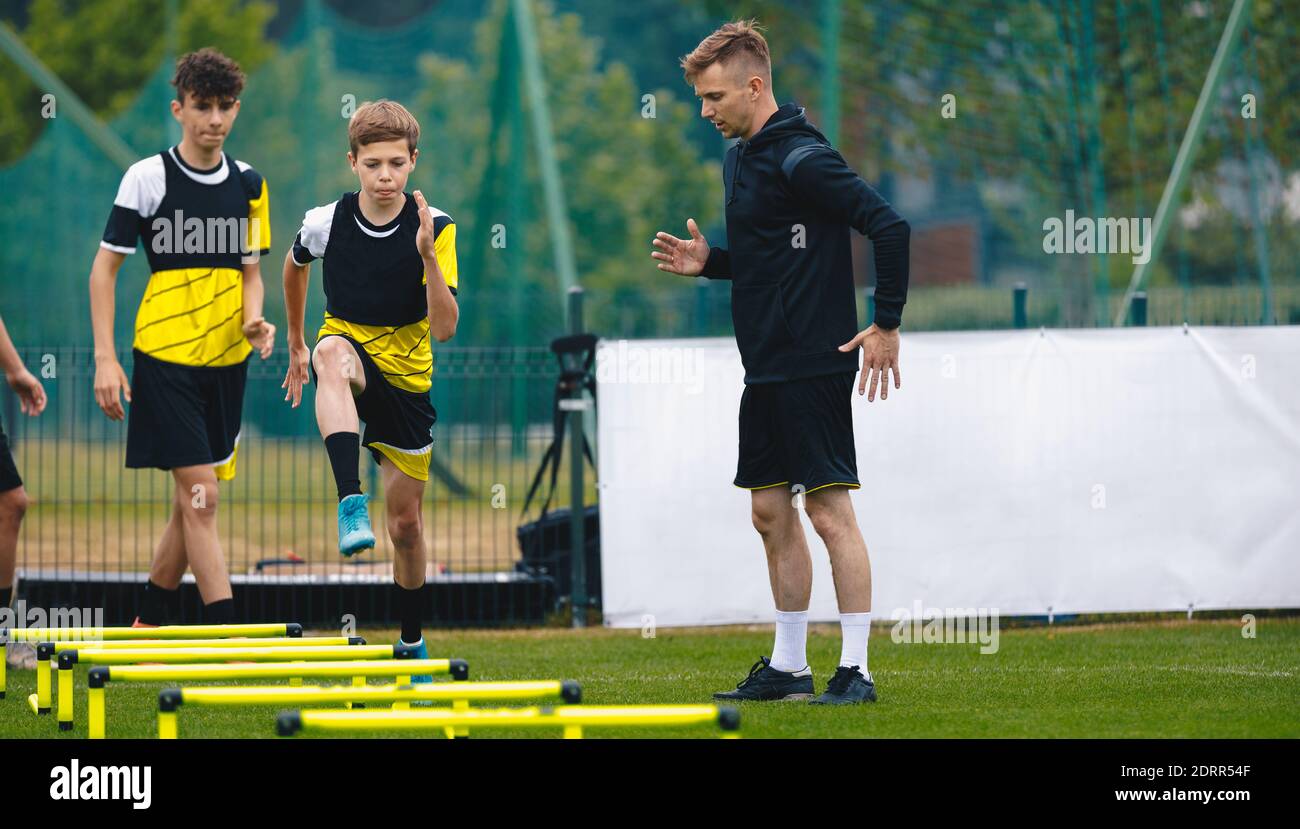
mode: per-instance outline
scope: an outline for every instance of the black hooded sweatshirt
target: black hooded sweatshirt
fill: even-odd
[[[837,348],[858,333],[849,230],[853,228],[873,239],[877,277],[875,324],[882,329],[898,327],[907,292],[909,226],[878,193],[853,172],[821,132],[806,120],[803,108],[791,102],[780,107],[749,141],[740,141],[728,151],[724,164],[728,248],[712,247],[702,276],[732,280],[732,317],[747,384],[782,382],[858,369],[858,351],[840,352]]]

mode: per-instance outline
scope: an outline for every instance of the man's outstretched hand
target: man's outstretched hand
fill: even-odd
[[[861,332],[848,342],[838,347],[841,352],[848,352],[861,346],[863,350],[863,359],[858,390],[859,395],[863,394],[870,378],[869,402],[874,402],[878,383],[882,400],[888,399],[888,379],[886,372],[892,370],[895,388],[901,388],[901,376],[898,361],[900,339],[898,329],[881,329],[874,325]]]
[[[709,257],[710,247],[698,227],[694,219],[690,217],[687,221],[687,228],[691,238],[687,240],[680,239],[662,231],[658,232],[652,243],[657,250],[651,252],[651,256],[659,261],[657,267],[661,270],[684,276],[696,276],[701,273]]]

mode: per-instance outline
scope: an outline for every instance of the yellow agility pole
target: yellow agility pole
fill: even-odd
[[[36,648],[37,657],[36,680],[37,689],[35,694],[29,695],[28,700],[30,706],[36,714],[41,715],[50,713],[52,702],[52,683],[51,662],[53,654],[53,647],[44,648],[38,644]]]
[[[324,662],[263,663],[238,665],[226,664],[189,664],[98,666],[91,668],[89,674],[88,736],[93,739],[104,739],[106,729],[106,690],[110,682],[159,682],[170,683],[200,681],[266,680],[299,677],[309,679],[350,678],[354,684],[368,677],[390,678],[406,673],[448,675],[458,681],[468,680],[469,666],[464,659],[439,659],[363,660]]]
[[[51,689],[51,681],[50,662],[47,656],[43,663],[38,662],[37,673],[37,687],[36,698],[43,701],[43,706],[36,709],[38,714],[49,714],[52,694]]]
[[[335,661],[353,659],[403,659],[403,654],[415,652],[407,645],[374,645],[304,646],[293,647],[263,647],[251,646],[239,647],[152,649],[147,648],[127,649],[100,649],[93,646],[65,650],[59,654],[59,669],[81,663],[96,665],[129,665],[147,662],[166,664],[198,664],[231,661],[266,662],[295,661]]]
[[[332,706],[350,702],[412,702],[416,701],[451,702],[454,710],[469,710],[469,701],[514,701],[547,698],[574,705],[581,703],[581,686],[574,680],[536,680],[500,682],[463,682],[413,685],[297,687],[276,686],[192,687],[166,689],[159,694],[159,739],[175,739],[178,735],[177,719],[181,705],[229,707],[257,705],[288,704]]]
[[[241,638],[188,640],[182,639],[160,640],[120,640],[89,643],[72,641],[58,641],[52,643],[56,654],[71,650],[107,650],[156,649],[171,650],[187,648],[260,648],[277,647],[281,648],[308,647],[348,647],[368,644],[363,637],[332,636],[298,638],[282,637],[249,639]]]
[[[735,708],[711,705],[660,705],[656,706],[575,706],[492,709],[408,711],[284,711],[277,717],[277,733],[281,736],[291,736],[299,732],[418,731],[444,731],[449,728],[539,728],[560,729],[566,738],[581,738],[583,728],[622,726],[640,727],[703,724],[714,723],[729,736],[738,736],[740,714]]]
[[[82,640],[88,642],[122,640],[177,639],[212,639],[234,637],[254,638],[269,637],[301,637],[303,629],[300,623],[275,623],[269,624],[217,625],[175,625],[144,628],[120,627],[18,628],[8,630],[8,642],[38,642]]]
[[[58,687],[57,716],[60,730],[71,730],[73,726],[72,678],[75,665],[80,662],[92,665],[127,665],[148,662],[167,664],[187,664],[218,663],[230,661],[265,662],[286,662],[382,659],[404,659],[415,653],[415,649],[404,645],[299,646],[293,647],[228,647],[149,649],[99,649],[92,647],[72,647],[58,654]]]
[[[9,635],[10,632],[8,628],[0,628],[0,700],[4,699],[6,691],[7,675],[7,647],[10,640]]]
[[[451,739],[468,739],[468,728],[461,727],[444,729],[446,736]],[[469,709],[469,701],[464,699],[453,700],[452,707],[453,711],[461,711]],[[572,704],[576,704],[581,700],[575,701],[565,700]]]
[[[4,699],[6,694],[7,674],[7,648],[10,643],[17,640],[11,638],[12,629],[6,628],[0,628],[0,700]]]

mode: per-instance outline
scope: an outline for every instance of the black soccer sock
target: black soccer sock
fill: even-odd
[[[0,608],[8,608],[13,598],[13,586],[0,588]]]
[[[414,645],[418,643],[422,637],[422,605],[423,585],[414,589],[407,589],[394,582],[399,619],[401,624],[401,640],[406,644]]]
[[[351,432],[336,432],[325,437],[324,441],[336,483],[339,501],[348,496],[361,493],[359,470],[360,434]]]
[[[181,590],[179,585],[175,590],[163,590],[162,600],[166,624],[180,624],[182,620],[181,605]]]
[[[234,618],[233,609],[233,599],[222,599],[203,606],[203,619],[205,624],[231,624]]]
[[[170,621],[168,610],[174,603],[179,608],[179,588],[169,590],[158,585],[150,579],[144,587],[142,599],[137,615],[141,623],[151,625],[164,625]]]

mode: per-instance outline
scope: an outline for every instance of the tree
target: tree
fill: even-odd
[[[843,114],[839,148],[864,177],[886,190],[892,175],[929,180],[937,209],[957,203],[988,220],[996,265],[1023,267],[1075,300],[1063,306],[1066,320],[1080,323],[1109,316],[1096,300],[1109,293],[1112,301],[1133,273],[1128,257],[1044,257],[1042,221],[1072,208],[1080,215],[1153,216],[1231,7],[1229,0],[1010,1],[955,5],[949,0],[841,3],[840,82]],[[1232,281],[1238,273],[1253,281],[1256,250],[1249,231],[1256,220],[1265,225],[1274,271],[1300,263],[1300,238],[1281,206],[1283,188],[1300,186],[1300,162],[1295,151],[1300,109],[1288,105],[1300,83],[1300,66],[1294,59],[1300,0],[1257,0],[1214,107],[1181,204],[1195,206],[1199,225],[1176,224],[1154,276],[1155,283]],[[820,3],[756,0],[741,3],[707,0],[710,13],[758,17],[768,24],[777,78],[795,76],[810,95],[810,115],[816,116]],[[1264,207],[1260,217],[1248,209],[1250,156]],[[1243,119],[1241,96],[1250,92],[1258,102],[1259,118]],[[956,95],[957,118],[940,117],[941,96]]]
[[[706,226],[721,213],[721,164],[701,159],[687,136],[696,111],[670,89],[640,90],[626,66],[616,59],[601,64],[598,43],[584,34],[577,14],[556,15],[548,2],[534,4],[541,57],[579,277],[598,307],[603,296],[636,296],[618,308],[623,332],[652,332],[667,308],[681,304],[691,282],[658,272],[649,256],[651,238],[658,229],[682,229],[688,215]],[[534,342],[559,333],[560,299],[554,274],[539,171],[526,112],[523,119],[525,159],[515,159],[523,177],[512,191],[522,196],[523,227],[511,227],[510,136],[507,122],[492,127],[493,110],[508,114],[508,107],[494,106],[504,3],[477,30],[476,60],[471,64],[428,55],[423,64],[427,92],[416,101],[437,154],[438,197],[458,221],[461,261],[482,261],[483,273],[466,274],[463,294],[470,303],[483,296],[493,299],[476,306],[484,312],[461,317],[476,342]],[[520,331],[511,331],[507,309],[513,285],[518,285],[525,300]],[[486,216],[474,214],[484,187],[497,194]],[[505,228],[506,248],[491,247],[493,225]],[[645,93],[654,95],[654,118],[647,117]],[[498,153],[497,173],[489,175],[493,151]],[[486,252],[476,260],[470,248],[477,244]],[[522,272],[515,272],[510,262],[523,263]],[[511,245],[523,247],[512,260]]]
[[[108,120],[126,110],[168,52],[165,0],[135,0],[127,4],[113,0],[34,0],[29,8],[27,24],[19,34],[26,46],[66,83],[101,119]],[[275,10],[271,4],[262,0],[188,0],[175,3],[177,48],[181,53],[212,44],[239,62],[247,74],[268,60],[274,49],[263,33]],[[0,166],[14,162],[28,151],[49,121],[41,117],[41,97],[45,90],[40,90],[6,57],[0,57],[0,110],[6,114],[0,121]]]

